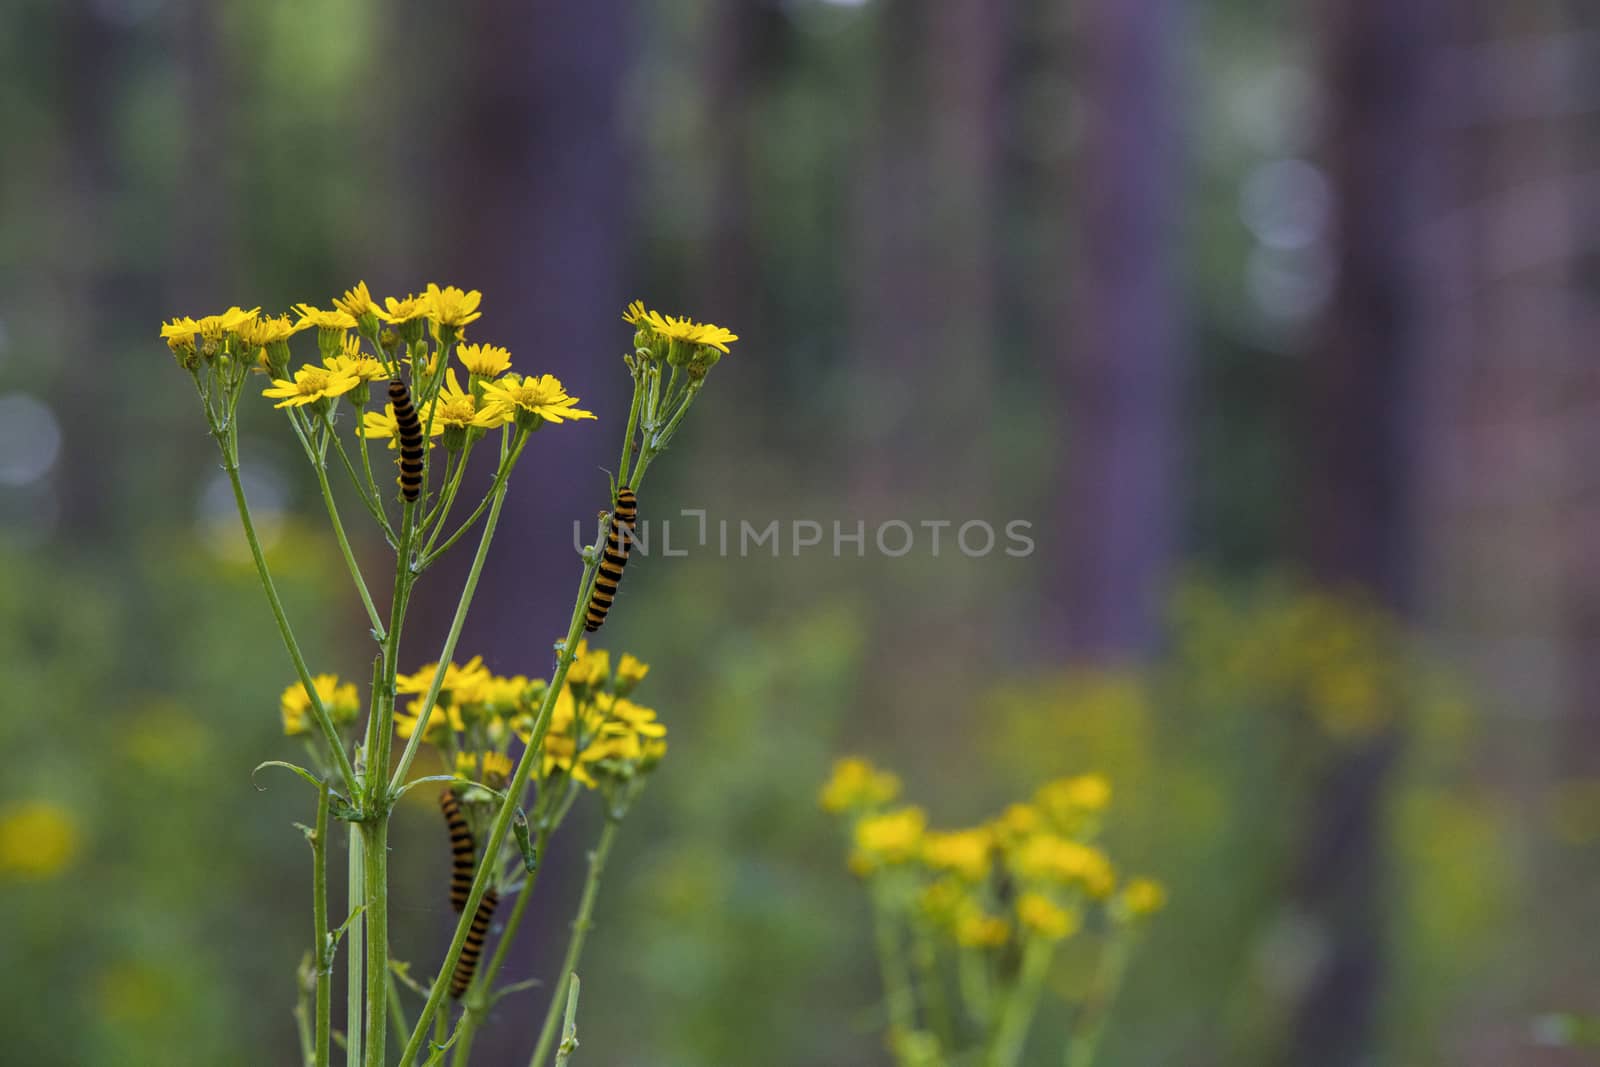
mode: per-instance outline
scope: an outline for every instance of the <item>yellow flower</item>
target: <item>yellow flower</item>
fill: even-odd
[[[991,865],[992,835],[985,827],[951,832],[930,832],[925,837],[923,845],[923,859],[927,865],[937,870],[950,871],[974,883],[986,877]]]
[[[374,312],[385,321],[393,325],[400,325],[425,315],[426,307],[423,298],[413,294],[401,299],[386,296],[384,309],[373,308]]]
[[[360,711],[359,691],[354,683],[340,684],[338,677],[332,674],[318,674],[312,679],[315,690],[324,708],[335,723],[347,723],[355,720]],[[294,736],[311,733],[311,701],[303,686],[297,682],[285,688],[280,698],[280,709],[286,736]]]
[[[482,656],[475,656],[464,665],[459,666],[453,662],[447,665],[440,690],[441,694],[449,694],[458,702],[475,701],[487,687],[492,674],[483,665]],[[430,688],[437,666],[436,662],[424,666],[412,675],[396,675],[396,692],[402,694],[425,694]]]
[[[590,650],[586,640],[581,640],[577,648],[574,660],[568,670],[567,681],[569,685],[579,688],[598,688],[604,686],[610,675],[609,653],[603,649]]]
[[[652,310],[647,310],[641,301],[633,301],[623,316],[624,320],[634,325],[650,329],[661,337],[686,343],[713,347],[726,354],[729,350],[728,344],[738,340],[737,336],[725,328],[709,324],[699,324],[685,317],[667,316]]]
[[[1166,890],[1159,882],[1146,878],[1137,878],[1129,881],[1120,897],[1121,906],[1119,910],[1128,917],[1134,919],[1149,916],[1163,909],[1166,903]]]
[[[503,781],[510,779],[515,765],[508,754],[497,752],[473,753],[461,752],[456,755],[455,772],[458,777],[470,780],[477,780],[480,758],[482,765],[482,780],[487,782],[496,779]]]
[[[360,280],[355,287],[346,291],[341,298],[336,298],[333,302],[336,309],[343,312],[356,321],[366,314],[378,315],[378,307],[371,296],[366,283]]]
[[[1024,880],[1077,885],[1094,898],[1104,898],[1111,893],[1115,885],[1115,873],[1107,856],[1096,848],[1049,833],[1042,833],[1025,840],[1012,857],[1013,867]]]
[[[430,711],[424,730],[424,739],[433,744],[440,744],[446,731],[461,731],[465,728],[459,711],[454,707],[446,708],[437,703]],[[416,731],[423,707],[423,697],[419,696],[408,702],[405,712],[396,711],[394,716],[398,737],[408,740]]]
[[[986,914],[980,908],[973,908],[962,913],[956,921],[954,933],[957,943],[966,947],[985,948],[998,947],[1005,944],[1010,935],[1010,925],[1006,919]]]
[[[195,336],[200,330],[200,324],[192,317],[176,317],[169,323],[163,323],[160,330],[160,336],[174,353],[192,352],[195,347]]]
[[[389,439],[388,449],[395,450],[399,447],[396,437],[398,430],[392,404],[385,403],[383,412],[365,412],[363,416],[363,424],[360,430],[361,435],[369,439]],[[439,437],[443,432],[445,427],[435,420],[429,433],[429,437]],[[421,421],[424,428],[428,428],[428,420],[422,417]],[[431,440],[428,447],[432,447]]]
[[[492,676],[481,688],[479,695],[481,701],[492,714],[507,716],[528,708],[532,684],[526,676],[517,675],[509,677]]]
[[[477,310],[481,301],[482,292],[475,290],[465,292],[453,285],[441,289],[438,285],[430,283],[422,297],[424,312],[431,321],[440,326],[463,327],[481,317],[481,312]]]
[[[650,669],[649,665],[641,661],[630,653],[623,653],[616,670],[616,681],[619,691],[630,690],[642,681],[647,675]]]
[[[509,351],[506,347],[484,344],[462,344],[457,349],[457,356],[464,367],[471,374],[486,378],[501,374],[510,368],[511,360]]]
[[[357,324],[354,316],[340,308],[329,310],[321,310],[310,304],[300,303],[295,305],[301,316],[297,328],[315,327],[319,329],[336,330],[354,329]]]
[[[356,387],[360,380],[351,373],[306,364],[295,372],[293,381],[282,379],[273,379],[273,386],[263,391],[263,396],[282,399],[274,408],[307,405],[323,399],[336,397]]]
[[[900,792],[900,780],[891,772],[878,769],[867,760],[856,757],[846,757],[835,761],[831,778],[820,790],[819,803],[824,810],[837,813],[881,806],[893,800]]]
[[[263,346],[287,340],[306,326],[304,323],[298,324],[292,323],[287,312],[274,316],[262,316],[257,318],[248,326],[240,331],[241,337],[246,343],[255,346]]]
[[[552,375],[530,376],[526,378],[511,372],[497,381],[485,384],[483,397],[486,411],[496,411],[508,414],[527,413],[557,424],[567,419],[595,419],[593,412],[575,408],[579,398],[569,396],[559,380]]]
[[[1074,834],[1092,831],[1098,821],[1096,817],[1108,807],[1111,799],[1111,786],[1104,776],[1097,774],[1088,774],[1080,776],[1060,779],[1048,783],[1039,789],[1035,796],[1035,804],[1063,832]]]
[[[80,849],[81,835],[77,821],[67,809],[45,801],[25,801],[12,804],[0,811],[0,877],[10,876],[19,879],[47,879],[61,873],[74,861]]]
[[[855,842],[857,854],[869,868],[885,865],[902,863],[914,857],[920,844],[927,817],[921,808],[909,806],[879,815],[862,818],[855,827]]]
[[[380,361],[362,352],[360,338],[347,336],[343,341],[341,354],[330,356],[324,359],[324,365],[333,371],[355,377],[360,382],[365,383],[387,378],[389,373]]]
[[[655,710],[620,697],[613,698],[606,694],[599,694],[596,703],[607,715],[607,721],[603,729],[614,732],[620,728],[646,739],[656,739],[664,737],[667,731],[665,725],[657,721],[657,714]]]
[[[217,315],[206,316],[198,321],[197,326],[202,337],[208,340],[219,341],[228,333],[238,333],[251,325],[259,313],[259,307],[247,311],[233,305],[226,311]]]
[[[499,409],[478,410],[476,397],[472,393],[461,390],[454,368],[447,368],[442,389],[431,405],[433,425],[437,428],[450,428],[463,429],[474,426],[489,428],[503,424],[510,419],[510,413]],[[428,412],[424,411],[420,417],[425,425],[428,421]]]
[[[1037,808],[1027,804],[1013,803],[993,822],[992,826],[996,839],[1003,844],[1009,845],[1020,841],[1039,828],[1044,818]]]
[[[1053,941],[1065,939],[1077,931],[1081,923],[1081,918],[1077,912],[1064,909],[1039,892],[1029,892],[1021,895],[1017,902],[1017,915],[1020,925],[1030,932]]]

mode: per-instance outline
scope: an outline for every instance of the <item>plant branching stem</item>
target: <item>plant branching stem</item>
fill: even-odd
[[[1054,944],[1042,936],[1029,939],[1024,947],[1020,974],[1016,984],[1005,998],[985,1067],[1015,1067],[1021,1057],[1054,950]]]

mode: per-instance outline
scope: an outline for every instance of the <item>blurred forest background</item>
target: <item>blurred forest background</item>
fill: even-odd
[[[679,4],[184,0],[10,0],[0,13],[0,668],[4,674],[0,967],[8,1061],[33,1064],[292,1064],[294,975],[306,938],[305,790],[248,773],[259,760],[288,755],[274,703],[290,677],[189,389],[156,334],[164,316],[322,300],[361,279],[399,295],[433,281],[483,289],[486,315],[472,337],[510,345],[520,367],[557,373],[611,428],[544,435],[518,476],[463,648],[502,672],[542,672],[572,596],[571,520],[601,508],[625,389],[623,304],[634,296],[742,334],[644,504],[731,519],[1032,521],[1033,557],[910,554],[651,557],[635,567],[606,643],[654,663],[648,696],[672,728],[672,751],[613,857],[584,974],[582,1063],[721,1067],[884,1063],[865,905],[814,793],[833,756],[856,749],[900,770],[937,820],[969,823],[1053,775],[1099,769],[1113,778],[1112,850],[1172,886],[1107,1036],[1108,1065],[1580,1064],[1582,1054],[1535,1041],[1538,1015],[1600,1009],[1600,959],[1584,933],[1600,922],[1600,363],[1595,357],[1600,147],[1600,7],[1582,0],[1210,0],[696,0]],[[362,677],[364,625],[285,427],[263,404],[248,414],[245,470],[258,510],[274,512],[274,564],[317,668]],[[396,954],[426,964],[448,940],[442,829],[420,801],[396,828]],[[582,873],[577,844],[551,859],[549,910],[512,970],[547,973]],[[479,1048],[525,1049],[536,994],[506,1002]],[[415,632],[414,661],[443,633],[453,576],[439,576]]]

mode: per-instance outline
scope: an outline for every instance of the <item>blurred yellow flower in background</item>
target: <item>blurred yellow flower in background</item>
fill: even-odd
[[[854,836],[857,856],[864,868],[873,869],[878,866],[904,863],[916,856],[926,824],[926,814],[920,807],[908,806],[884,814],[866,817],[856,824]]]
[[[1030,892],[1021,895],[1017,902],[1017,918],[1021,927],[1032,933],[1049,940],[1062,940],[1074,934],[1081,924],[1081,918],[1077,912],[1068,910],[1059,906],[1042,893]]]
[[[900,779],[894,773],[879,769],[868,761],[857,757],[846,757],[835,761],[832,775],[820,791],[819,802],[824,810],[835,813],[880,806],[891,801],[899,794],[901,786]]]
[[[27,801],[10,805],[0,811],[0,875],[23,880],[44,880],[58,875],[74,862],[81,848],[81,834],[78,823],[67,809],[47,801]]]
[[[991,865],[993,838],[989,830],[981,828],[944,832],[929,832],[923,840],[923,861],[934,869],[953,872],[970,881],[979,881],[988,875]]]
[[[354,683],[341,683],[335,674],[318,674],[312,680],[317,694],[324,708],[335,723],[352,722],[359,714],[361,705],[359,691]],[[280,710],[286,737],[311,733],[311,701],[304,687],[298,681],[285,688],[280,697]]]

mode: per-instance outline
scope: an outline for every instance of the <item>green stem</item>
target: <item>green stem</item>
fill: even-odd
[[[1037,936],[1028,940],[1024,948],[1020,974],[1016,986],[1010,990],[1003,1007],[986,1062],[987,1067],[1014,1067],[1021,1057],[1054,950],[1054,944],[1046,938]]]
[[[426,732],[426,727],[438,697],[446,671],[453,655],[481,575],[506,495],[507,481],[502,478],[494,490],[494,500],[464,587],[419,716],[417,726],[402,753],[388,785],[391,796],[403,785]],[[498,854],[486,850],[485,856]]]
[[[330,802],[330,785],[324,778],[319,789],[317,813],[313,836],[313,907],[315,979],[315,1034],[314,1067],[328,1067],[330,1061],[333,948],[328,923],[327,837]]]
[[[968,1016],[981,1032],[987,1034],[992,1015],[991,994],[987,961],[979,949],[964,946],[958,949],[958,976],[962,997]]]
[[[888,1019],[891,1030],[899,1034],[908,1034],[916,1029],[916,1015],[915,1002],[910,975],[896,931],[896,915],[881,877],[874,881],[871,892],[874,912],[874,931],[885,994]],[[891,1047],[898,1047],[899,1042],[891,1042]]]
[[[572,1053],[578,1048],[576,1019],[581,983],[577,973],[570,975],[570,984],[566,1007],[562,1041],[558,1048],[555,1067],[568,1067]]]
[[[388,962],[387,895],[387,838],[389,823],[387,817],[381,817],[363,825],[365,868],[367,959],[365,1009],[366,1034],[365,1067],[386,1067]]]
[[[313,1042],[312,1029],[307,1002],[307,994],[303,973],[297,976],[297,991],[296,1004],[292,1014],[295,1020],[301,1051],[301,1061],[304,1067],[313,1067]]]
[[[930,1026],[939,1039],[941,1048],[948,1051],[955,1047],[955,1034],[952,1015],[939,969],[934,943],[926,928],[919,922],[914,922],[912,932],[913,942],[912,947],[919,985]]]
[[[568,983],[572,978],[592,923],[592,915],[605,862],[621,824],[620,819],[609,813],[599,840],[589,857],[588,871],[582,894],[578,913],[559,974],[558,984],[553,991],[536,1047],[529,1062],[531,1067],[536,1067],[546,1061],[554,1042]]]
[[[1125,932],[1119,932],[1107,946],[1105,955],[1066,1049],[1065,1061],[1066,1067],[1091,1067],[1097,1054],[1110,1014],[1110,1009],[1123,982],[1131,955],[1132,937]]]
[[[404,1008],[400,998],[398,984],[392,980],[388,985],[388,995],[389,1017],[397,1043],[403,1043],[409,1035],[410,1027],[405,1017]]]
[[[541,828],[535,838],[535,854],[541,858],[538,868],[526,877],[512,910],[505,922],[495,948],[486,966],[465,999],[463,1014],[457,1028],[459,1032],[452,1062],[457,1067],[464,1067],[469,1061],[470,1051],[477,1031],[493,1002],[494,983],[503,964],[532,896],[541,870],[550,830]]]
[[[272,579],[251,516],[240,476],[236,434],[232,431],[219,432],[218,441],[223,453],[224,463],[255,566],[283,641],[306,693],[314,716],[332,753],[339,775],[353,802],[359,796],[359,783],[341,742],[339,734],[319,696]]]
[[[359,922],[351,922],[347,929],[347,972],[346,1037],[347,1067],[362,1067],[362,1023],[364,948],[363,924]],[[363,838],[359,825],[350,822],[348,848],[348,908],[351,916],[364,904],[364,861]]]
[[[322,497],[346,565],[366,610],[376,639],[381,642],[386,638],[386,632],[354,555],[342,524],[336,504],[333,498],[325,465],[319,461],[313,464]],[[329,426],[324,432],[330,437],[334,434]]]
[[[642,406],[644,393],[640,374],[635,374],[633,396],[616,477],[618,487],[627,484],[628,468],[634,453],[636,428]]]

